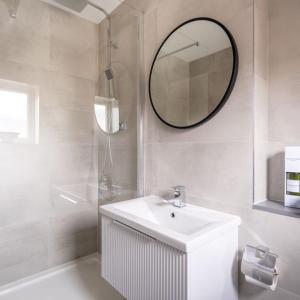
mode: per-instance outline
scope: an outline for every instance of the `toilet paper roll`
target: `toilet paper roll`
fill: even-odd
[[[276,267],[276,263],[277,255],[270,252],[269,253],[269,249],[262,249],[262,246],[255,247],[247,245],[243,254],[241,269],[242,273],[245,274],[246,281],[250,283],[261,287],[270,289],[275,290],[278,280],[278,273]]]
[[[276,274],[275,276],[274,274],[272,281],[273,281],[272,284],[269,285],[262,282],[251,277],[247,275],[245,275],[245,277],[246,281],[252,284],[263,288],[272,290],[273,292],[276,288],[278,283],[278,274]]]
[[[255,264],[253,264],[243,259],[241,269],[242,273],[250,277],[263,283],[268,285],[272,285],[273,283],[273,278],[278,275],[276,271],[275,270],[273,271],[266,270],[266,269]]]

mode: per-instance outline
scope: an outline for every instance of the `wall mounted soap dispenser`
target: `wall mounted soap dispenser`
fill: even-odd
[[[286,147],[285,150],[285,206],[292,207],[300,208],[300,147]]]

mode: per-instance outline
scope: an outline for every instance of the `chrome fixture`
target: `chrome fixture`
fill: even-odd
[[[185,186],[181,185],[176,185],[178,186],[171,187],[172,192],[173,196],[172,199],[168,200],[167,201],[176,207],[178,207],[180,208],[185,206],[186,204],[185,190]]]

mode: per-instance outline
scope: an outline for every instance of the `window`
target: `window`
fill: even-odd
[[[0,80],[0,142],[18,142],[37,143],[38,133],[37,135],[38,123],[38,95],[37,88],[23,83],[4,80]]]

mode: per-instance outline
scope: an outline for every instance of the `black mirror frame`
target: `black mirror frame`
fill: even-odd
[[[214,19],[206,17],[199,17],[188,20],[181,24],[171,31],[163,41],[160,46],[155,55],[150,69],[150,73],[148,83],[148,91],[151,105],[157,117],[165,124],[171,127],[179,129],[186,129],[195,127],[203,124],[208,121],[216,115],[222,108],[230,96],[235,84],[238,73],[239,59],[237,47],[234,39],[232,35],[228,29],[224,25],[218,21]],[[233,65],[231,77],[227,88],[221,100],[217,106],[208,116],[196,123],[186,126],[178,126],[171,124],[166,121],[160,116],[155,108],[152,98],[151,93],[151,79],[155,62],[160,51],[163,46],[171,35],[177,30],[181,27],[189,23],[196,21],[201,21],[199,20],[209,21],[215,23],[223,29],[227,35],[230,41],[232,47],[233,55]]]

